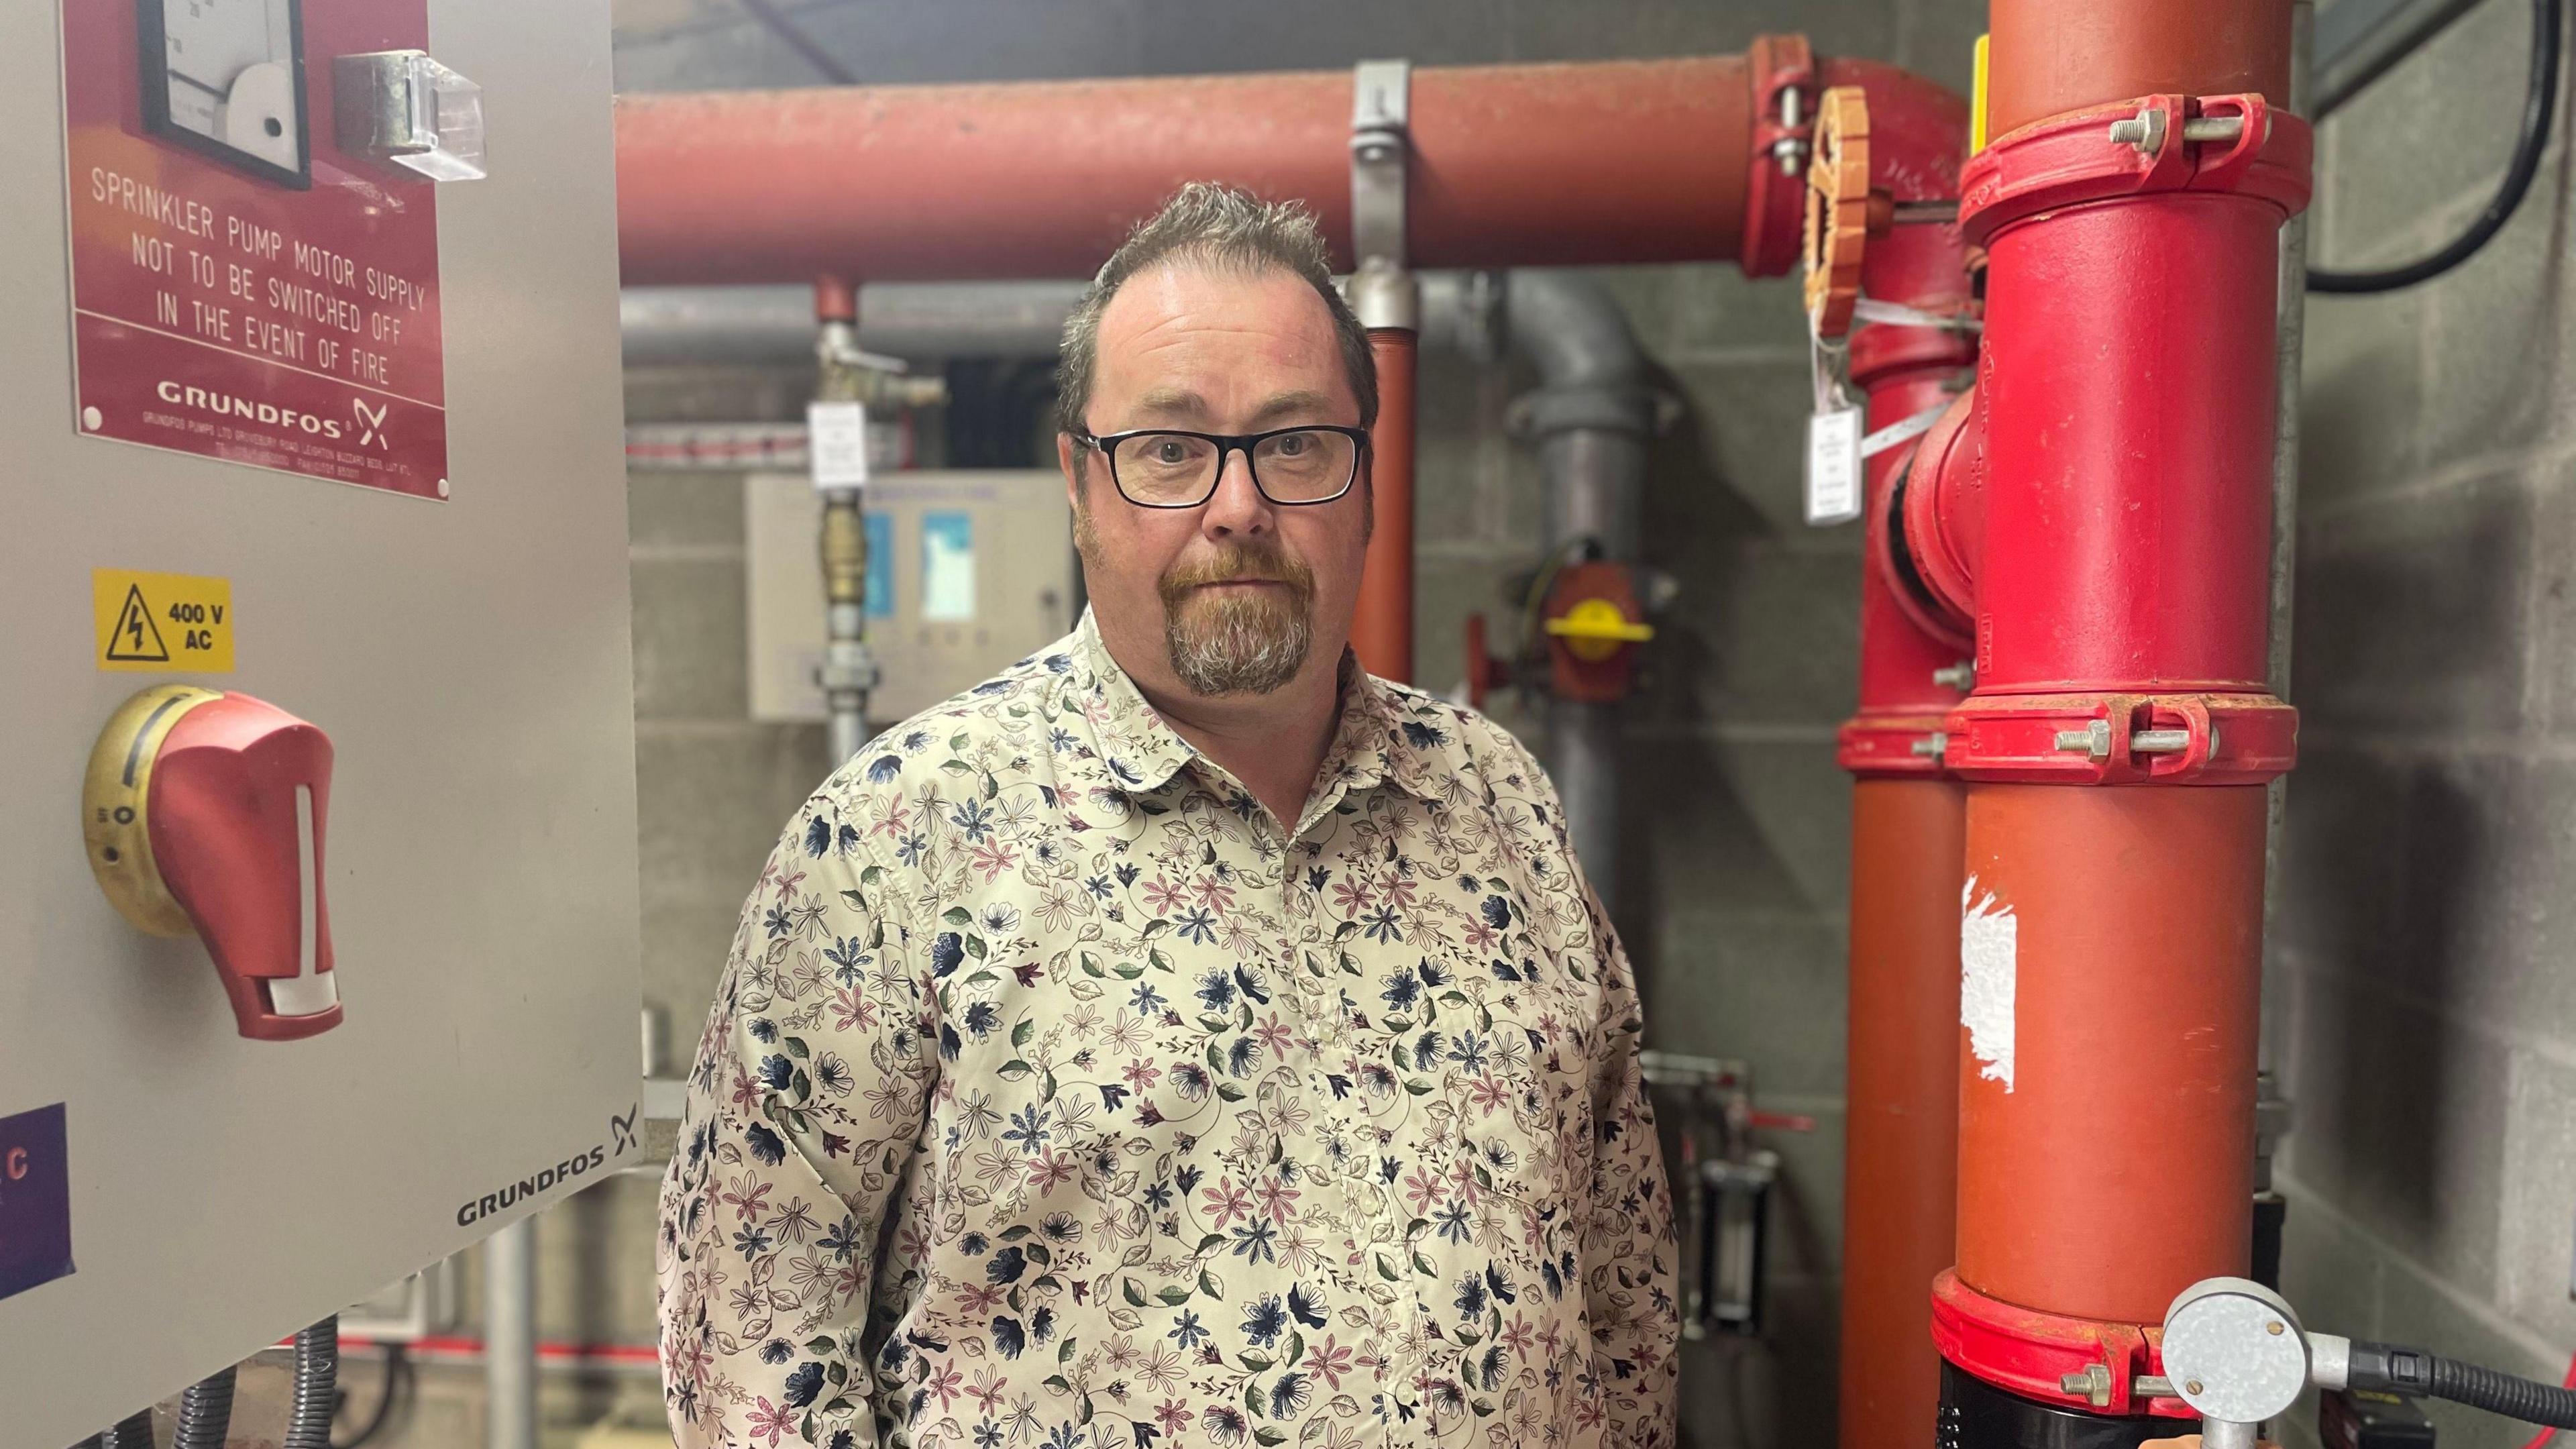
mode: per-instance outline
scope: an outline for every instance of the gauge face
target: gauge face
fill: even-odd
[[[264,178],[300,188],[309,185],[300,0],[137,0],[143,111],[148,129]]]

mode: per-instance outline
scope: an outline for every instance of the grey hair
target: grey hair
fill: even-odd
[[[1099,318],[1126,280],[1162,262],[1191,261],[1248,276],[1278,268],[1310,284],[1329,308],[1363,429],[1374,424],[1379,404],[1376,371],[1367,333],[1333,282],[1328,247],[1312,213],[1299,202],[1266,202],[1246,191],[1212,182],[1192,182],[1181,187],[1155,215],[1139,223],[1103,266],[1067,319],[1060,341],[1058,427],[1067,434],[1083,435],[1097,361]]]

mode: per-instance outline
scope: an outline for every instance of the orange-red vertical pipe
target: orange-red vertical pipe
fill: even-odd
[[[1994,0],[1991,12],[1992,145],[1966,168],[1960,226],[1987,253],[1986,328],[1976,398],[1984,451],[1984,540],[1975,575],[1976,692],[1950,715],[1948,764],[1970,783],[1966,809],[1957,1266],[1936,1292],[1935,1335],[1953,1365],[1947,1408],[1999,1438],[2133,1444],[2186,1406],[2133,1396],[2136,1378],[2159,1372],[2151,1337],[2173,1295],[2202,1277],[2244,1274],[2249,1254],[2265,782],[2292,763],[2295,716],[2265,692],[2277,230],[2307,200],[2308,128],[2270,104],[2286,87],[2290,0]]]
[[[1411,328],[1379,327],[1368,330],[1377,370],[1380,409],[1371,433],[1370,464],[1373,520],[1351,640],[1363,666],[1375,676],[1410,683],[1414,672],[1414,491],[1416,366],[1419,334]]]
[[[1900,608],[1879,548],[1863,550],[1859,708],[1841,733],[1841,762],[1855,774],[1850,915],[1839,1433],[1844,1449],[1930,1449],[1939,1397],[1939,1361],[1930,1342],[1928,1284],[1954,1255],[1958,984],[1955,924],[1964,832],[1962,787],[1943,772],[1937,746],[1944,715],[1962,693],[1966,642],[1930,634]],[[1955,197],[1967,115],[1957,96],[1897,74],[1829,65],[1828,79],[1861,83],[1868,95],[1873,188],[1905,202]],[[1868,428],[1880,430],[1946,404],[1965,383],[1976,352],[1966,331],[1878,325],[1863,328],[1850,339],[1851,378],[1866,396]],[[1972,305],[1963,249],[1953,228],[1908,224],[1871,239],[1863,258],[1863,292],[1934,314],[1965,317]],[[1912,449],[1895,446],[1866,461],[1864,529],[1891,523],[1889,503]]]

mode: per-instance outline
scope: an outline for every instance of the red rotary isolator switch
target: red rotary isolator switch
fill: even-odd
[[[83,827],[91,866],[109,900],[136,926],[154,935],[201,937],[220,975],[242,1036],[265,1040],[294,1040],[328,1030],[342,1020],[321,873],[333,746],[320,729],[252,696],[173,685],[145,690],[119,708],[94,747],[84,788]]]

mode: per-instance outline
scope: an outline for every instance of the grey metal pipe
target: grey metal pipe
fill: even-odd
[[[869,352],[907,358],[975,356],[1052,357],[1063,325],[1086,283],[1078,281],[1011,281],[1001,282],[866,285],[860,292],[858,345]],[[810,287],[631,287],[620,294],[621,327],[625,365],[784,363],[811,362],[815,346],[814,298]]]
[[[1079,280],[874,284],[860,289],[858,346],[869,352],[908,359],[958,357],[1046,358],[1055,356],[1063,324],[1087,284]],[[628,287],[619,297],[625,365],[806,364],[814,356],[815,330],[812,289],[795,286]],[[1488,361],[1471,331],[1491,280],[1453,271],[1415,273],[1422,290],[1422,341],[1426,346],[1459,348]]]
[[[1639,548],[1647,441],[1654,430],[1657,403],[1646,360],[1616,299],[1601,282],[1578,272],[1529,270],[1510,273],[1503,299],[1511,347],[1534,366],[1540,385],[1513,404],[1514,430],[1535,443],[1545,477],[1545,545],[1550,555],[1579,540],[1592,539],[1604,560],[1633,560]],[[1615,911],[1621,865],[1618,830],[1621,745],[1615,706],[1556,699],[1549,707],[1548,764],[1565,812],[1569,837],[1606,911]]]
[[[538,1343],[536,1329],[536,1266],[533,1217],[523,1217],[489,1237],[484,1244],[485,1292],[485,1351],[488,1449],[538,1449]]]
[[[1615,910],[1621,853],[1618,833],[1621,742],[1617,705],[1551,698],[1546,713],[1548,733],[1547,769],[1560,797],[1572,851],[1607,913]]]

